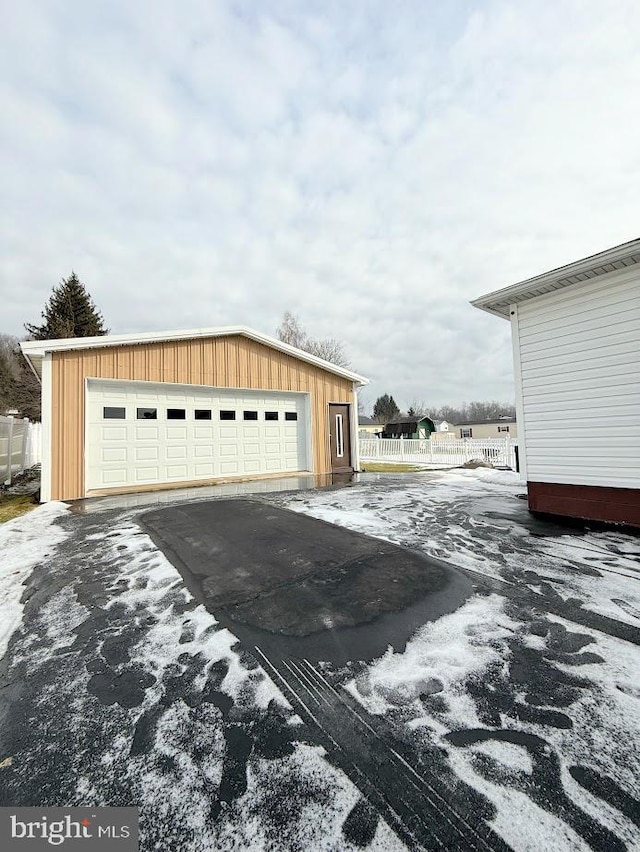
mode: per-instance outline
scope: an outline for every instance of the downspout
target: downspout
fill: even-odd
[[[51,500],[52,488],[52,354],[45,351],[42,364],[41,395],[42,452],[40,502],[47,502]]]
[[[360,472],[359,444],[358,425],[358,390],[359,384],[353,381],[353,394],[354,404],[351,413],[351,450],[353,463],[352,467],[355,472]]]
[[[516,410],[516,418],[518,433],[518,457],[521,482],[527,483],[527,470],[525,425],[523,399],[520,343],[519,336],[518,305],[513,303],[510,307],[510,317],[512,336],[512,345]]]

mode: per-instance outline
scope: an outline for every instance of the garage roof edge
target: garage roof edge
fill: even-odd
[[[334,364],[269,336],[244,326],[207,328],[161,332],[150,332],[90,337],[31,341],[22,341],[20,345],[23,353],[32,366],[39,372],[40,364],[46,353],[118,346],[135,345],[214,337],[244,336],[342,377],[362,385],[370,383],[368,379],[352,371]]]

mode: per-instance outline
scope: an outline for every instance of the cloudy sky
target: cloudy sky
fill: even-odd
[[[0,38],[0,331],[21,335],[23,322],[37,320],[54,284],[75,269],[115,333],[242,324],[273,335],[285,310],[294,311],[311,335],[343,340],[353,369],[373,379],[365,397],[370,407],[378,394],[390,392],[402,407],[416,399],[435,404],[513,397],[509,325],[469,306],[474,297],[640,235],[640,4],[635,0],[446,0],[90,0],[4,0]]]

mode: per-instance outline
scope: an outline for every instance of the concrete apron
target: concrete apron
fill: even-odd
[[[140,516],[141,523],[170,561],[180,570],[191,593],[248,648],[262,647],[271,658],[297,658],[343,665],[349,661],[369,661],[383,654],[390,645],[402,651],[408,638],[425,623],[458,608],[474,590],[470,580],[450,566],[401,547],[329,524],[308,516],[255,501],[218,499],[148,511]]]

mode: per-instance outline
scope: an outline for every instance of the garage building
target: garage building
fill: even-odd
[[[252,479],[306,472],[321,475],[358,470],[356,389],[368,381],[364,377],[245,327],[225,328],[23,342],[22,351],[41,380],[43,439],[41,500],[62,500],[232,480]]]
[[[535,512],[640,526],[640,238],[484,296],[471,304],[511,321],[515,377],[519,451],[522,476],[527,480],[529,509]]]

